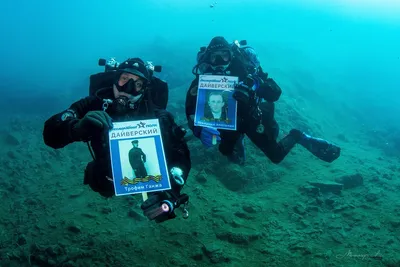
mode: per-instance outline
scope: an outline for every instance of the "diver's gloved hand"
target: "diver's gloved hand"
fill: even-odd
[[[240,165],[244,165],[246,157],[245,154],[244,139],[245,135],[243,133],[237,141],[236,141],[233,152],[231,155],[228,155],[228,159],[233,163]]]
[[[269,102],[273,102],[278,101],[282,93],[282,91],[278,84],[271,78],[268,78],[268,75],[264,73],[261,73],[262,78],[258,75],[248,75],[245,80],[237,84],[233,96],[238,102],[242,102],[247,103],[250,99],[254,99],[256,95],[264,99]]]
[[[200,139],[204,146],[209,147],[210,147],[216,144],[221,141],[220,133],[217,129],[209,127],[203,127],[200,134]]]
[[[180,207],[181,204],[186,204],[189,199],[189,195],[183,194],[178,196],[174,196],[166,191],[162,191],[160,192],[156,192],[152,194],[146,201],[142,203],[141,208],[143,210],[143,214],[150,220],[154,220],[157,224],[168,220],[176,218],[175,209]]]
[[[105,132],[112,128],[112,120],[110,116],[104,111],[90,111],[81,119],[74,125],[71,131],[71,134],[74,140],[90,140],[91,137]]]
[[[255,81],[252,77],[252,76],[249,75],[246,79],[247,80],[238,83],[235,87],[235,89],[233,95],[232,95],[235,100],[242,103],[247,104],[249,103],[250,99],[252,99],[254,96],[256,88]]]
[[[326,162],[330,163],[337,159],[340,155],[341,149],[340,147],[327,141],[323,139],[313,137],[308,135],[304,133],[301,133],[300,136],[301,136],[298,142],[301,145],[309,151],[314,155],[320,159]],[[294,129],[290,132],[292,133],[299,134],[300,131]]]
[[[280,97],[282,93],[282,91],[278,84],[271,78],[263,79],[256,77],[255,79],[255,83],[257,86],[256,92],[258,96],[264,99],[269,102],[276,102]]]

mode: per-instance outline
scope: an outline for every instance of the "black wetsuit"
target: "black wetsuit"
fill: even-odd
[[[247,103],[238,102],[237,121],[237,131],[227,130],[219,130],[221,137],[221,141],[219,145],[219,149],[222,154],[228,156],[233,154],[237,140],[245,133],[249,138],[273,163],[277,163],[281,162],[301,137],[298,134],[292,133],[286,136],[281,140],[277,142],[279,127],[274,117],[274,102],[280,98],[281,90],[279,86],[259,67],[258,75],[263,81],[260,87],[257,91],[257,97],[264,99],[265,101],[261,103],[256,103],[256,99],[252,99]],[[200,137],[201,127],[194,126],[193,115],[195,114],[197,94],[198,75],[192,82],[187,93],[186,100],[186,113],[188,124],[195,136]],[[208,74],[225,75],[235,76],[239,78],[239,82],[244,81],[249,73],[244,65],[239,59],[233,58],[231,63],[225,74],[215,73],[210,69],[204,72]],[[261,123],[264,128],[264,133],[258,133],[257,130]]]
[[[183,171],[184,179],[186,182],[191,166],[190,153],[186,143],[181,137],[178,138],[174,133],[174,127],[177,127],[172,114],[165,110],[153,108],[152,100],[150,102],[147,94],[140,102],[137,108],[119,116],[111,104],[106,111],[115,122],[133,120],[158,118],[159,119],[168,170],[174,167],[180,167]],[[103,100],[93,96],[89,96],[72,104],[69,109],[75,111],[77,117],[62,121],[61,118],[65,111],[54,115],[45,122],[43,136],[45,144],[56,149],[61,148],[73,142],[80,141],[73,137],[72,130],[73,126],[90,111],[103,110]],[[106,197],[110,197],[114,195],[114,184],[105,177],[112,177],[109,150],[108,133],[98,133],[98,136],[93,136],[90,142],[96,159],[88,164],[85,171],[84,184],[87,184],[95,191]],[[180,186],[175,183],[174,179],[171,178],[172,190],[179,195]],[[113,99],[112,89],[104,99],[105,98]]]

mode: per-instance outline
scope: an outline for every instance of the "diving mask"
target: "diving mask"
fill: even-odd
[[[228,64],[231,60],[231,55],[230,51],[226,50],[220,50],[218,51],[214,51],[210,53],[210,64],[214,66],[220,66]]]
[[[120,92],[124,92],[133,96],[136,96],[142,94],[145,88],[145,84],[144,80],[130,73],[125,73],[125,72],[120,75],[120,76],[116,84],[117,88]]]

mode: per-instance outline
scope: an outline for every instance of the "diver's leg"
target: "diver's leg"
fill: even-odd
[[[274,103],[264,102],[259,105],[259,111],[255,110],[253,114],[247,120],[246,134],[255,145],[274,163],[280,163],[300,139],[300,135],[294,133],[290,133],[278,142],[277,139],[279,132],[279,126],[274,117],[275,108]]]
[[[304,133],[301,133],[301,137],[303,137],[299,140],[299,144],[305,148],[318,158],[326,162],[330,163],[337,159],[340,155],[341,149],[340,147],[327,141],[323,139],[313,137]],[[297,130],[291,130],[294,131],[299,131]]]
[[[256,117],[251,117],[249,121],[248,131],[246,133],[255,145],[261,149],[264,153],[272,162],[277,163],[283,160],[297,142],[304,147],[317,157],[322,160],[327,162],[331,162],[337,159],[340,155],[340,148],[337,146],[325,140],[312,137],[296,129],[292,129],[289,134],[278,142],[276,140],[279,132],[279,128],[274,116],[274,106],[270,103],[263,103],[260,105],[261,113],[261,119]]]
[[[245,134],[240,134],[235,143],[234,142],[234,147],[232,153],[228,155],[227,156],[229,161],[230,161],[233,163],[240,165],[244,165],[246,157],[245,158],[245,153],[244,140]]]
[[[297,143],[301,138],[300,134],[295,132],[291,132],[278,142],[277,141],[277,137],[279,130],[278,124],[275,120],[269,121],[262,121],[254,119],[249,121],[247,135],[250,139],[272,162],[276,164],[280,163]]]
[[[224,130],[220,130],[221,134],[221,141],[219,145],[219,151],[224,155],[233,163],[240,164],[240,165],[244,164],[244,143],[243,145],[244,139],[243,141],[244,134],[241,133],[237,131]]]

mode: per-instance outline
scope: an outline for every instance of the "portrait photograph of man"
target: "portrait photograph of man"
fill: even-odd
[[[237,77],[223,76],[206,75],[200,77],[199,83],[197,91],[196,107],[194,119],[194,126],[211,127],[219,129],[236,130],[237,120],[237,101],[233,98],[234,88],[237,81]]]
[[[226,103],[225,97],[223,91],[219,90],[215,90],[217,91],[212,91],[208,94],[207,99],[207,101],[204,107],[204,119],[202,120],[209,120],[214,121],[212,120],[228,123],[227,114],[228,107]]]

